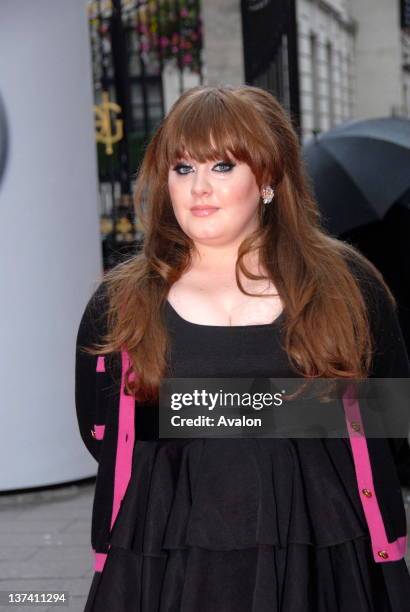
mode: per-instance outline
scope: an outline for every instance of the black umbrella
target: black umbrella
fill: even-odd
[[[315,193],[323,218],[323,223],[333,234],[338,235],[365,224],[382,219],[395,202],[410,206],[407,193],[410,188],[410,120],[402,118],[377,118],[375,119],[349,121],[320,135],[306,143],[302,150],[309,175],[312,179]]]

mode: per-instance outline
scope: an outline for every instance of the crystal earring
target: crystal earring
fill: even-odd
[[[270,186],[264,186],[261,191],[261,195],[263,199],[264,204],[269,204],[272,200],[274,196],[274,189]]]

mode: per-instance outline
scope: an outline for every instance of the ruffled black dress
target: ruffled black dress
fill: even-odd
[[[155,409],[136,406],[136,439],[131,479],[110,539],[111,546],[103,572],[94,579],[86,609],[93,612],[403,612],[410,607],[410,577],[404,560],[378,564],[373,560],[367,526],[358,493],[349,439],[233,439],[153,439],[149,423],[155,428]],[[174,377],[295,377],[281,344],[282,315],[271,324],[227,327],[195,324],[185,320],[166,302],[166,319],[171,338],[171,372]]]

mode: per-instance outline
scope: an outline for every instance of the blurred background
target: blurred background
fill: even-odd
[[[74,361],[76,332],[86,303],[104,273],[140,248],[144,237],[132,207],[133,182],[147,142],[172,104],[184,90],[199,84],[257,85],[273,93],[287,110],[297,132],[325,224],[334,235],[355,245],[380,269],[397,299],[401,326],[409,349],[410,337],[410,0],[69,0],[2,0],[0,7],[0,209],[3,221],[0,254],[3,265],[0,280],[2,299],[0,362],[2,377],[2,443],[0,447],[0,589],[57,589],[70,591],[70,609],[82,611],[92,574],[90,531],[92,496],[97,465],[83,446],[77,427],[74,400]],[[410,492],[402,489],[408,508]]]

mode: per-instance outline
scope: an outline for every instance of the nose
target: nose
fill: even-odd
[[[207,174],[207,168],[198,168],[193,174],[193,178],[192,182],[191,191],[193,195],[201,196],[205,194],[205,195],[211,193],[212,189],[211,183]]]

